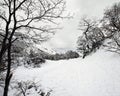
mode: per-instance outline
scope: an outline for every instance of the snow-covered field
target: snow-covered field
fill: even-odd
[[[120,96],[120,57],[112,53],[106,52],[102,50],[99,50],[99,51],[92,55],[87,57],[84,59],[81,58],[68,60],[52,61],[48,61],[40,68],[32,68],[18,67],[14,72],[13,80],[24,81],[31,80],[40,84],[44,90],[51,90],[52,88],[51,96]]]
[[[101,50],[100,50],[96,52],[96,53],[89,56],[84,59],[80,58],[67,60],[53,61],[48,61],[39,68],[26,68],[22,66],[18,67],[17,69],[13,71],[14,74],[12,80],[17,81],[33,81],[40,85],[43,90],[46,91],[52,90],[52,91],[50,96],[120,96],[120,58],[118,55],[108,52]],[[14,91],[10,90],[9,95],[9,96],[13,96]],[[31,94],[33,95],[31,95],[30,94],[26,96],[38,96],[40,95]]]

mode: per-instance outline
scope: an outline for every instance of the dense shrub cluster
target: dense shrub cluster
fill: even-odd
[[[37,61],[38,57],[40,61],[41,59],[41,63],[44,63],[46,59],[47,60],[58,60],[67,59],[78,58],[79,56],[79,54],[75,51],[70,50],[64,53],[62,53],[50,54],[41,50],[37,50],[36,52],[32,50],[30,50],[29,58],[32,58],[30,59],[34,61],[35,59],[33,58],[36,58]]]

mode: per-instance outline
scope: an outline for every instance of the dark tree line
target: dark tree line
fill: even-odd
[[[72,59],[80,57],[79,56],[79,54],[77,52],[73,51],[69,50],[71,51],[68,51],[64,53],[60,53],[52,54],[53,55],[50,54],[43,57],[44,58],[50,60],[59,60]]]
[[[29,56],[31,59],[32,60],[34,61],[35,60],[37,64],[44,63],[46,59],[47,60],[58,60],[71,59],[78,58],[79,56],[79,54],[75,51],[70,50],[64,53],[58,53],[52,54],[45,52],[41,50],[37,50],[36,52],[32,50],[31,49]],[[39,63],[37,63],[37,59],[38,61]],[[41,62],[39,62],[40,60]]]
[[[100,20],[96,20],[92,19],[84,18],[80,21],[79,27],[82,32],[83,32],[82,36],[79,37],[77,42],[78,46],[78,50],[79,50],[81,54],[82,52],[83,58],[84,58],[91,53],[96,51],[96,50],[103,45],[106,47],[108,47],[108,50],[120,54],[120,3],[115,3],[112,7],[108,8],[105,10],[103,18]],[[105,39],[110,41],[106,44],[104,44]]]

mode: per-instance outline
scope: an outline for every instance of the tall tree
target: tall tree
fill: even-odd
[[[53,29],[50,25],[54,23],[55,23],[56,19],[59,18],[63,18],[63,13],[65,6],[65,2],[62,0],[0,0],[0,21],[1,19],[0,28],[0,36],[4,37],[2,38],[4,39],[0,40],[1,45],[0,54],[0,65],[2,62],[3,57],[7,52],[7,71],[5,83],[4,92],[3,96],[7,96],[8,92],[8,89],[11,77],[12,77],[11,68],[11,48],[14,42],[18,39],[15,34],[21,34],[25,35],[26,34],[35,41],[36,40],[43,40],[43,33],[49,33],[53,32],[54,28]]]
[[[85,18],[84,18],[80,21],[79,25],[79,29],[83,32],[82,36],[79,37],[77,42],[78,46],[78,50],[81,54],[82,53],[84,59],[87,55],[88,55],[94,51],[96,51],[96,49],[97,49],[101,46],[103,41],[104,41],[104,35],[100,27],[99,26],[99,22],[91,19]]]

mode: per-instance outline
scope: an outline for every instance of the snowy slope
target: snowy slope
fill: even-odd
[[[45,43],[44,43],[40,45],[39,44],[34,46],[38,47],[37,48],[41,50],[50,54],[55,54],[56,53],[50,46]]]
[[[35,82],[39,82],[45,90],[53,89],[51,96],[120,96],[120,60],[119,62],[120,57],[116,55],[112,54],[114,53],[104,52],[103,50],[99,50],[99,51],[92,55],[85,58],[86,59],[81,59],[81,58],[69,60],[53,61],[47,61],[46,64],[43,65],[42,68],[35,68],[27,69],[29,68],[20,67],[14,71],[14,74],[13,79],[21,81],[34,80]]]

